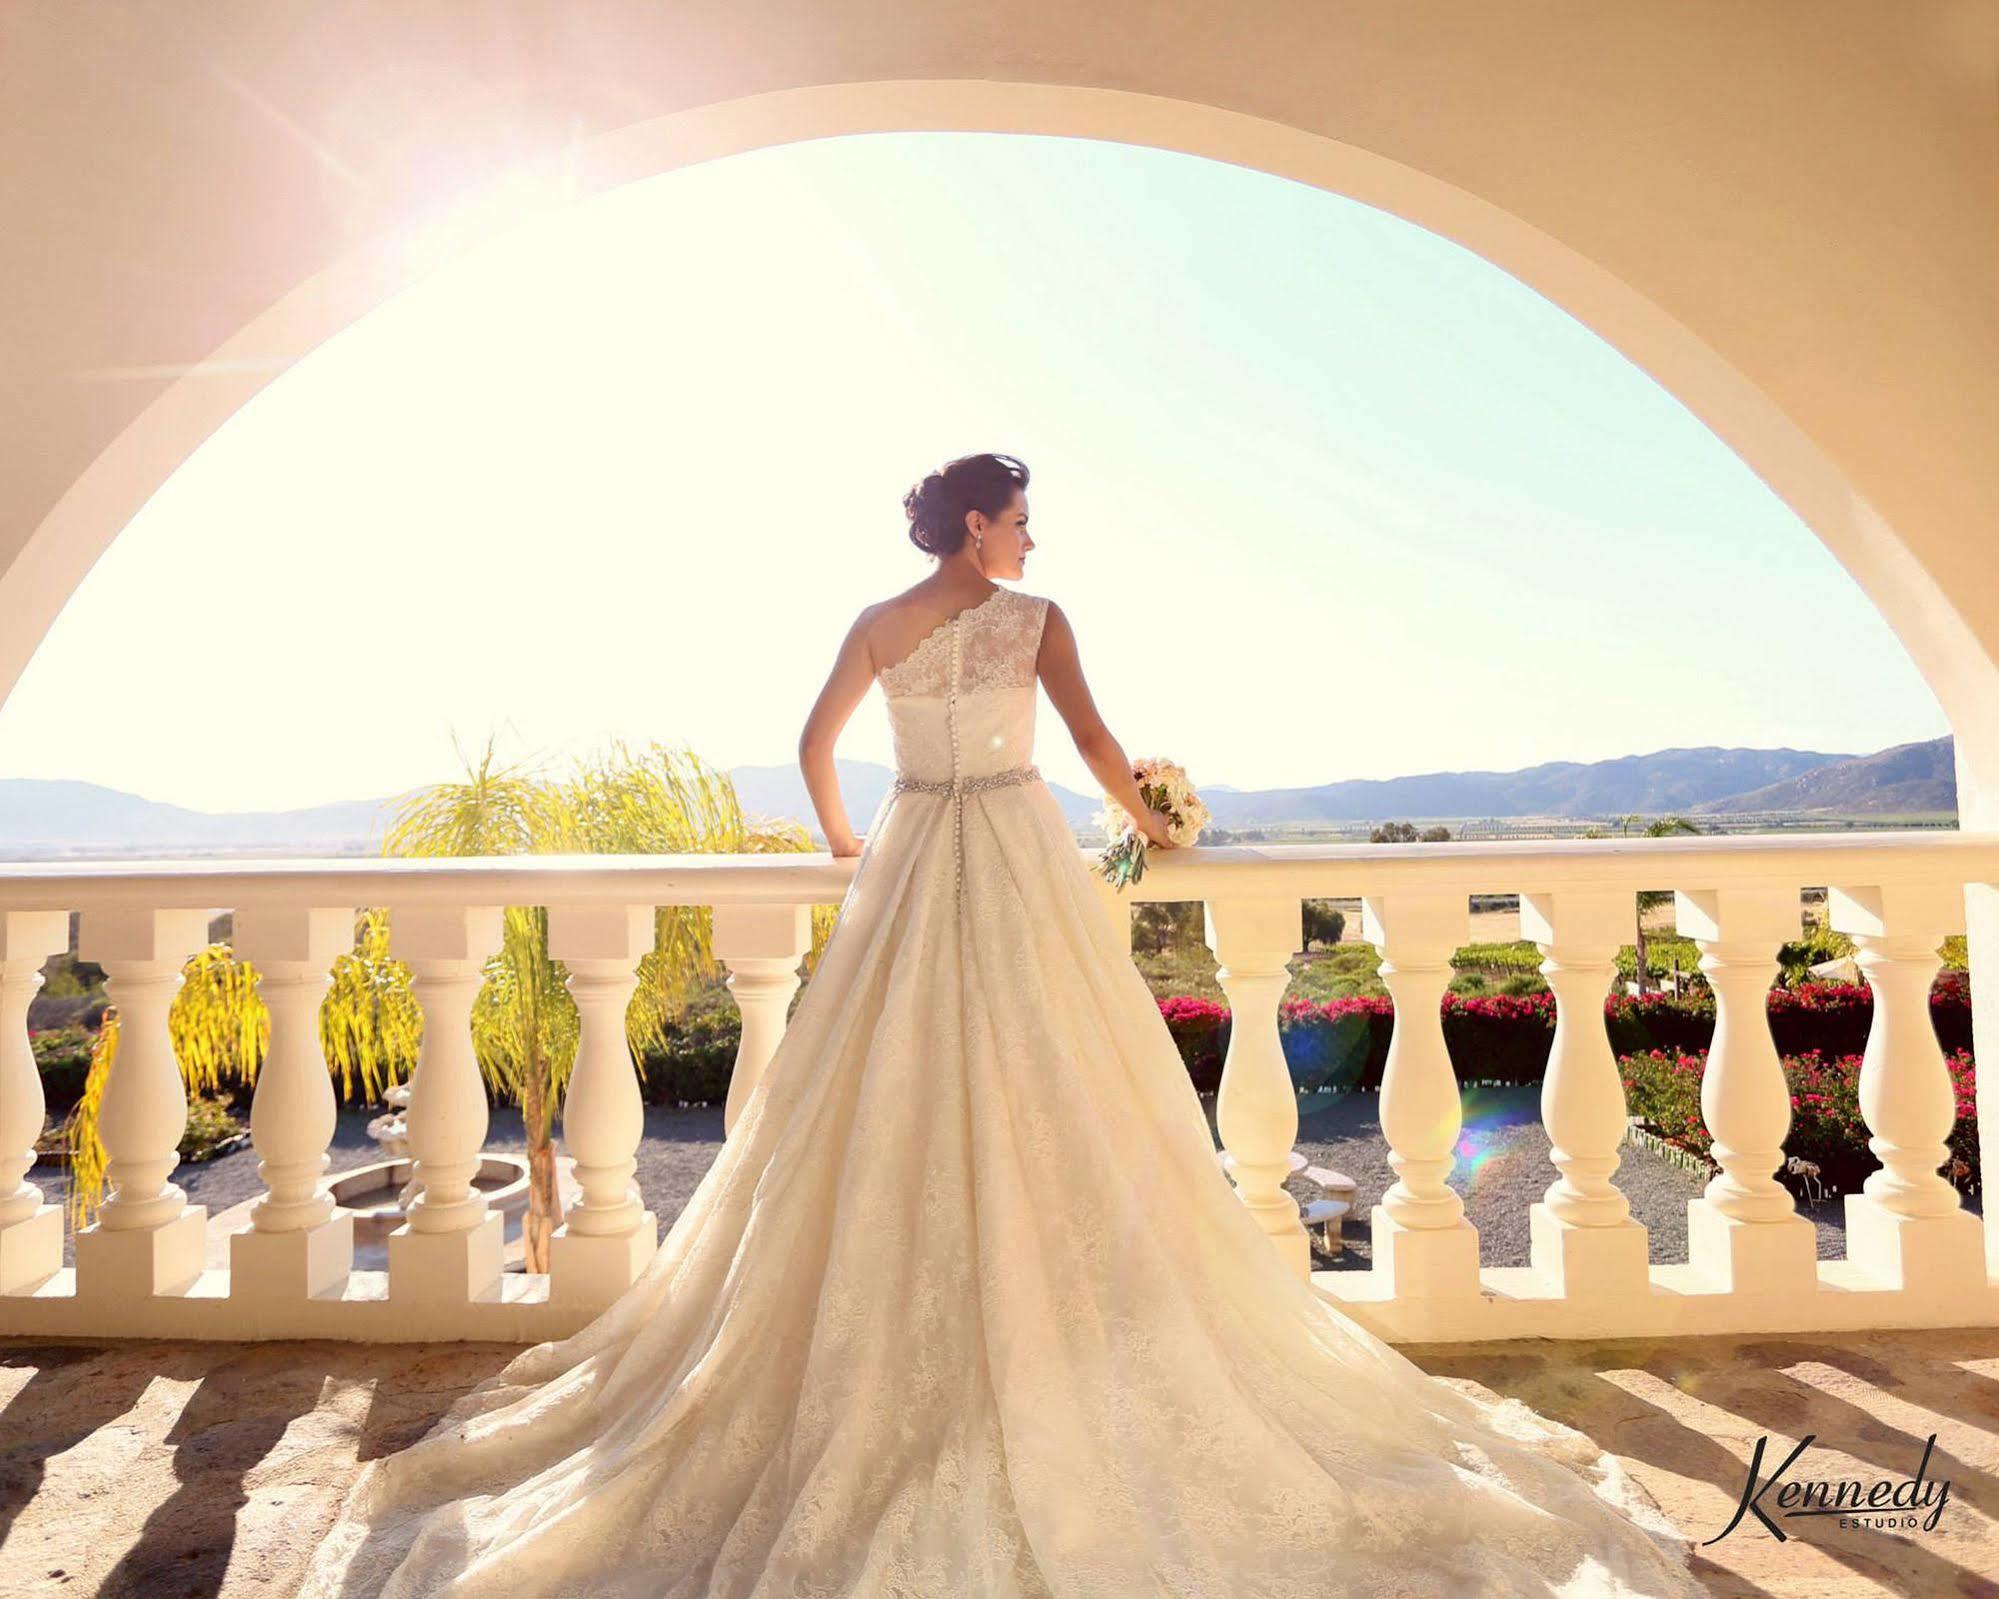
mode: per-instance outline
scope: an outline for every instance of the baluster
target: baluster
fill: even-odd
[[[1769,1027],[1767,994],[1778,969],[1777,949],[1802,931],[1798,890],[1744,887],[1675,892],[1676,926],[1700,948],[1699,969],[1707,975],[1715,994],[1717,1017],[1700,1095],[1703,1118],[1712,1138],[1712,1156],[1721,1167],[1700,1197],[1688,1201],[1689,1259],[1696,1272],[1727,1292],[1788,1296],[1817,1292],[1816,1230],[1798,1211],[1790,1193],[1775,1177],[1791,1122],[1789,1090]]]
[[[1380,1097],[1380,1122],[1397,1178],[1371,1213],[1374,1269],[1393,1298],[1435,1298],[1479,1294],[1478,1235],[1446,1180],[1455,1162],[1454,1147],[1462,1125],[1462,1102],[1442,1028],[1441,1003],[1451,977],[1450,957],[1469,938],[1469,903],[1464,891],[1363,896],[1363,936],[1381,950],[1380,972],[1394,1002],[1394,1022]]]
[[[1941,964],[1940,943],[1966,926],[1964,891],[1954,884],[1831,887],[1828,899],[1830,925],[1852,936],[1858,948],[1856,960],[1874,993],[1873,1016],[1859,1079],[1859,1107],[1870,1132],[1869,1149],[1883,1164],[1865,1178],[1862,1193],[1845,1195],[1848,1259],[1895,1286],[1935,1295],[1944,1304],[1984,1285],[1983,1224],[1963,1207],[1957,1188],[1938,1172],[1950,1155],[1946,1141],[1956,1121],[1955,1093],[1930,1014],[1929,994]]]
[[[1223,898],[1205,902],[1204,938],[1220,965],[1215,975],[1231,1007],[1230,1034],[1217,1101],[1217,1129],[1232,1161],[1230,1172],[1240,1199],[1300,1277],[1310,1277],[1310,1247],[1297,1203],[1283,1187],[1298,1126],[1297,1095],[1281,1045],[1279,1007],[1290,980],[1288,962],[1303,944],[1301,902],[1296,896],[1277,898]]]
[[[732,904],[714,906],[711,945],[712,954],[731,971],[724,984],[735,998],[741,1019],[740,1042],[724,1113],[725,1138],[732,1129],[783,1040],[789,1003],[799,984],[798,969],[812,942],[809,905]]]
[[[1650,1292],[1647,1230],[1631,1217],[1627,1197],[1612,1182],[1626,1128],[1626,1101],[1605,1021],[1605,999],[1616,972],[1616,956],[1632,926],[1634,899],[1630,893],[1562,890],[1520,896],[1521,931],[1545,956],[1539,968],[1555,997],[1557,1021],[1539,1103],[1560,1176],[1530,1208],[1530,1262],[1566,1298],[1624,1299]]]
[[[391,1300],[466,1302],[500,1298],[505,1222],[475,1185],[489,1122],[487,1095],[473,1046],[469,1018],[482,985],[484,962],[503,945],[503,910],[499,907],[390,906],[392,951],[412,972],[411,992],[423,1016],[423,1034],[405,1118],[416,1194],[406,1209],[406,1220],[388,1235]]]
[[[107,1157],[106,1182],[110,1193],[93,1224],[75,1235],[76,1281],[79,1298],[134,1298],[186,1292],[205,1266],[206,1206],[188,1204],[184,1191],[169,1180],[187,1124],[187,1093],[169,1037],[168,1011],[183,981],[183,965],[209,943],[206,909],[92,911],[80,919],[79,956],[105,968],[107,994],[119,1011],[118,1041],[99,1107],[98,1129]]]
[[[27,1180],[46,1118],[46,1101],[27,1028],[29,1005],[44,981],[41,970],[49,958],[68,950],[68,912],[59,910],[0,912],[0,1294],[29,1293],[62,1268],[62,1206],[44,1202],[40,1188]]]
[[[230,1236],[230,1297],[294,1300],[338,1294],[353,1269],[353,1213],[336,1204],[324,1180],[337,1118],[336,1096],[322,1046],[319,1021],[335,960],[354,949],[355,909],[350,907],[247,907],[235,912],[233,947],[237,956],[255,967],[270,1018],[271,1048],[257,1076],[251,1113],[252,1137],[266,1191],[251,1209],[251,1225]]]
[[[644,1109],[628,1039],[627,1012],[638,982],[638,963],[655,946],[655,912],[652,906],[554,907],[549,908],[549,955],[565,964],[580,1017],[579,1051],[562,1106],[562,1139],[576,1163],[573,1171],[582,1195],[550,1238],[551,1302],[607,1306],[635,1282],[658,1248],[658,1223],[635,1182],[636,1153],[644,1133]]]

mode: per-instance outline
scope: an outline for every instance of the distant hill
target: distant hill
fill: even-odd
[[[1382,780],[1344,780],[1312,787],[1249,791],[1204,789],[1216,826],[1240,826],[1302,821],[1377,821],[1382,819],[1528,816],[1581,817],[1688,811],[1703,803],[1781,781],[1852,756],[1788,749],[1767,750],[1711,747],[1669,749],[1588,763],[1552,762],[1512,771],[1437,772]]]
[[[15,859],[73,855],[228,854],[324,855],[377,854],[397,797],[334,802],[288,811],[208,813],[160,802],[96,784],[74,780],[0,779],[0,854]]]
[[[1692,808],[1699,814],[1721,814],[1763,811],[1820,812],[1849,815],[1953,812],[1957,809],[1953,738],[1899,744],[1874,754],[1833,762],[1777,782]]]
[[[400,796],[331,803],[288,811],[205,813],[80,780],[0,779],[0,860],[168,855],[221,856],[376,856]],[[731,774],[745,811],[801,819],[818,838],[810,800],[795,765],[736,768]],[[841,760],[835,763],[852,826],[864,832],[888,787],[893,770],[879,763]],[[1072,826],[1085,824],[1102,800],[1051,784]]]
[[[1857,815],[1955,811],[1951,740],[1947,737],[1858,756],[1784,749],[1676,748],[1588,763],[1554,762],[1512,771],[1439,772],[1382,780],[1345,780],[1304,788],[1246,790],[1214,781],[1203,788],[1218,828],[1296,823],[1538,816],[1568,818],[1673,813],[1716,815],[1765,811],[1831,812]],[[180,855],[375,855],[398,796],[337,802],[289,811],[204,813],[101,786],[70,780],[0,779],[0,857],[17,860],[86,856]],[[734,768],[730,773],[746,811],[801,820],[817,839],[815,816],[795,763]],[[850,823],[866,832],[890,783],[891,769],[877,762],[839,760],[835,762]],[[1050,785],[1072,827],[1084,827],[1102,804],[1098,795]]]

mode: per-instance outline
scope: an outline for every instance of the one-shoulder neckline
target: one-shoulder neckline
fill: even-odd
[[[1004,593],[1012,592],[1001,585],[996,585],[992,591],[971,605],[963,608],[938,623],[927,633],[902,657],[889,665],[878,668],[876,676],[880,677],[899,670],[906,665],[936,637],[954,623],[958,622],[987,605]]]

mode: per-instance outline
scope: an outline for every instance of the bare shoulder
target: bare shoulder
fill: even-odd
[[[855,617],[849,632],[850,638],[859,639],[872,667],[878,659],[877,640],[879,636],[887,645],[887,653],[895,654],[898,619],[907,617],[921,623],[928,615],[923,598],[927,591],[917,585],[864,606]]]
[[[877,622],[893,606],[893,598],[875,602],[863,606],[856,614],[849,628],[849,638],[856,637],[866,640],[870,637]]]
[[[875,637],[877,625],[886,608],[891,602],[883,601],[865,605],[859,609],[850,622],[841,645],[842,660],[861,660],[871,673],[875,668]]]

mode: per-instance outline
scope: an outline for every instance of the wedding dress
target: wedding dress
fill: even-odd
[[[367,1464],[317,1552],[304,1599],[808,1598],[1297,1599],[1543,1595],[1701,1596],[1684,1538],[1609,1453],[1515,1401],[1475,1398],[1435,1378],[1317,1298],[1236,1199],[1169,1031],[1051,793],[1030,764],[1044,598],[1003,587],[942,624],[879,678],[891,717],[898,778],[868,828],[839,920],[772,1060],[727,1141],[644,1272],[622,1297],[574,1336],[530,1347],[455,1404],[418,1442]]]

